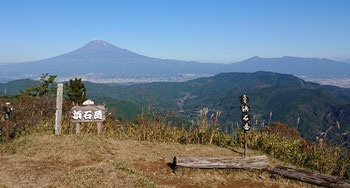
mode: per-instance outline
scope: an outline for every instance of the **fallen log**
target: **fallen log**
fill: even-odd
[[[195,168],[214,169],[226,169],[230,168],[230,169],[234,168],[235,169],[267,169],[269,164],[268,158],[266,156],[244,157],[178,157],[174,156],[173,166],[175,170],[179,167]]]
[[[346,180],[342,178],[323,174],[315,172],[312,172],[304,170],[295,169],[287,167],[281,166],[277,166],[270,172],[273,174],[281,175],[281,176],[306,182],[314,184],[328,187],[341,188],[345,187],[349,188],[350,186],[350,181]]]

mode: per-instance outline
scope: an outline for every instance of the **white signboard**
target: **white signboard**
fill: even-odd
[[[74,106],[71,111],[71,121],[76,123],[79,122],[101,122],[105,120],[105,111],[106,111],[104,106]]]

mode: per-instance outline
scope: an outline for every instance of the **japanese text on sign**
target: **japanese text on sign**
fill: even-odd
[[[74,110],[73,113],[73,117],[71,117],[75,120],[83,120],[81,119],[90,120],[102,120],[102,112],[101,110],[95,111],[94,112],[90,110],[88,111],[78,111]]]
[[[241,109],[242,114],[241,117],[243,129],[246,131],[249,131],[250,129],[250,118],[249,111],[250,113],[250,108],[248,104],[249,100],[248,96],[245,94],[241,96],[240,95]]]
[[[104,106],[74,106],[72,109],[72,122],[89,122],[100,121],[104,121],[105,119],[105,110]]]

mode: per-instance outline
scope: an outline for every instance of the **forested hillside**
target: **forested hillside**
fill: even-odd
[[[39,81],[35,81],[30,79],[20,79],[22,80],[11,81],[5,84],[4,83],[0,83],[0,96],[3,95],[11,95],[18,94],[20,91],[32,86],[39,85],[40,83]]]
[[[220,120],[222,127],[230,129],[240,123],[240,112],[239,108],[240,104],[238,98],[241,94],[246,93],[250,98],[250,104],[252,111],[252,123],[255,127],[268,124],[269,122],[278,121],[287,123],[292,126],[298,128],[304,138],[311,140],[315,140],[316,136],[321,136],[326,130],[330,129],[326,136],[330,140],[341,142],[346,141],[349,137],[336,137],[337,134],[345,133],[350,130],[350,124],[348,120],[347,108],[350,103],[349,97],[350,95],[350,90],[336,87],[324,86],[315,83],[307,82],[292,75],[267,72],[258,72],[254,73],[223,73],[212,77],[196,79],[191,81],[176,83],[164,82],[145,84],[139,84],[128,86],[111,86],[103,84],[86,83],[89,96],[106,96],[118,99],[125,99],[147,107],[151,107],[163,111],[176,110],[179,115],[189,120],[195,119],[199,115],[199,110],[205,107],[209,107],[209,114],[218,111],[222,112]]]
[[[341,88],[332,86],[324,86],[302,80],[292,75],[267,72],[257,72],[255,73],[224,73],[209,77],[201,78],[185,82],[160,82],[122,86],[85,82],[88,97],[100,103],[106,102],[108,108],[113,108],[117,109],[115,116],[125,119],[133,119],[144,111],[155,110],[164,113],[174,110],[177,117],[182,118],[190,122],[195,120],[199,114],[199,110],[205,107],[209,107],[209,114],[221,110],[220,124],[223,130],[228,129],[229,131],[240,126],[240,104],[238,98],[243,92],[250,97],[251,115],[253,129],[265,126],[275,121],[286,123],[298,129],[303,137],[313,141],[318,137],[326,138],[331,143],[341,143],[348,146],[350,126],[350,89]],[[0,85],[0,91],[7,91],[7,94],[15,94],[31,85],[39,84],[37,81],[25,80],[19,80]]]
[[[349,120],[349,101],[346,95],[347,90],[336,88],[327,89],[320,85],[309,83],[290,75],[277,74],[268,72],[259,72],[252,74],[232,73],[220,74],[216,76],[194,80],[183,83],[158,83],[127,86],[112,86],[88,83],[87,90],[79,79],[70,80],[65,86],[65,99],[63,105],[62,137],[51,137],[44,142],[57,138],[66,146],[70,143],[77,143],[64,136],[76,134],[75,125],[71,120],[71,110],[73,106],[82,104],[76,97],[86,100],[85,92],[90,91],[90,98],[98,104],[106,103],[107,109],[106,120],[103,124],[99,139],[150,141],[165,143],[196,144],[215,145],[232,150],[238,154],[236,147],[241,148],[247,138],[249,149],[258,150],[269,155],[274,164],[276,159],[301,167],[331,175],[349,178],[349,158],[347,137],[349,132],[346,124]],[[27,161],[32,160],[27,158],[27,152],[41,153],[41,164],[47,164],[43,161],[52,161],[52,156],[46,156],[47,152],[37,152],[34,148],[42,148],[31,143],[38,143],[36,139],[48,138],[52,133],[55,122],[56,84],[54,80],[56,76],[45,74],[40,80],[40,85],[29,88],[17,95],[2,97],[0,103],[3,108],[6,102],[10,102],[14,109],[11,115],[11,127],[8,138],[13,144],[4,143],[0,144],[2,159],[15,158],[20,160],[13,163],[21,163],[22,157]],[[234,114],[239,107],[238,96],[245,92],[250,98],[253,129],[244,135]],[[98,127],[93,123],[84,123],[79,133],[91,139],[91,135],[96,133]],[[299,131],[303,131],[306,138],[316,129],[319,139],[311,142],[300,137]],[[289,124],[271,121],[289,121],[289,116],[298,113],[296,124]],[[1,185],[14,184],[7,176],[0,181]],[[55,173],[50,173],[50,182],[54,183],[57,178]],[[330,143],[338,141],[340,145],[332,146],[324,142],[325,137]],[[181,124],[181,118],[193,120],[190,124]],[[29,166],[22,164],[23,168],[18,171],[28,171]],[[315,125],[325,126],[328,130],[319,130]],[[96,143],[84,140],[89,148]],[[167,112],[176,109],[176,117]],[[100,155],[98,157],[111,161],[108,156]],[[113,112],[116,117],[124,117],[124,120],[112,118]],[[99,181],[99,178],[91,177],[90,181]],[[106,164],[102,161],[90,165],[97,165]],[[328,136],[336,135],[339,140],[333,139]],[[259,111],[268,114],[259,117]],[[321,121],[317,119],[319,114],[324,117]],[[271,169],[280,169],[272,164]],[[72,173],[81,169],[72,168]],[[22,148],[24,142],[29,144]],[[77,135],[77,139],[84,138]],[[24,151],[24,155],[17,155]],[[78,151],[74,149],[73,155]],[[70,155],[69,151],[64,156]],[[112,98],[102,95],[110,95]],[[232,132],[227,130],[234,128]],[[166,100],[167,104],[161,102]],[[92,158],[96,157],[94,153]]]

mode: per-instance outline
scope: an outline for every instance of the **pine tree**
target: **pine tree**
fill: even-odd
[[[76,104],[81,105],[86,99],[87,101],[86,94],[86,88],[80,77],[79,79],[75,78],[74,80],[70,79],[69,82],[69,86],[67,82],[65,84],[66,95],[68,96],[68,100],[69,100],[75,103]]]
[[[41,81],[40,85],[31,87],[25,90],[20,92],[20,95],[30,96],[31,97],[41,97],[48,94],[51,95],[55,95],[55,94],[57,90],[55,79],[56,79],[57,75],[49,75],[49,73],[45,73],[47,74],[42,74],[41,78],[40,76],[40,81]]]

